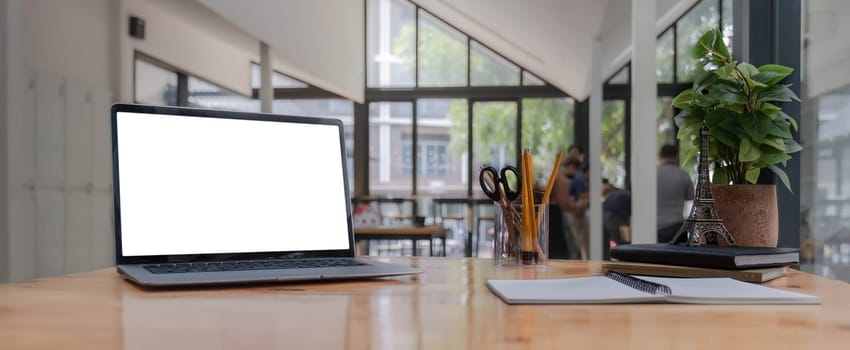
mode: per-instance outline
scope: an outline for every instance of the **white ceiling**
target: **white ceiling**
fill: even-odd
[[[607,75],[628,60],[631,37],[631,0],[413,0],[417,4],[577,99],[582,100],[588,95],[592,44],[595,38],[602,41],[602,72]],[[241,1],[219,0],[197,0],[252,36],[269,44],[274,54],[275,66],[289,75],[362,103],[365,83],[364,0],[312,0],[261,0]],[[697,0],[656,0],[656,10],[660,28],[673,12],[682,12]]]
[[[289,75],[357,102],[363,102],[365,81],[365,7],[363,1],[315,0],[258,0],[242,1],[220,0],[197,0],[252,36],[268,44],[273,54],[274,66]]]

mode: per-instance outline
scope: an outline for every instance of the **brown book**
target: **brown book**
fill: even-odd
[[[739,270],[731,270],[703,268],[684,266],[626,262],[617,262],[613,261],[604,263],[602,267],[602,272],[605,273],[611,270],[632,275],[660,276],[669,277],[691,277],[696,278],[719,277],[727,277],[742,281],[761,283],[786,275],[788,267],[786,266],[762,268]]]

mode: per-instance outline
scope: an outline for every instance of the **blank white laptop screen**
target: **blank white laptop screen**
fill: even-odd
[[[333,125],[243,120],[118,112],[116,118],[120,196],[121,241],[123,256],[334,250],[349,249],[347,202],[339,128]]]

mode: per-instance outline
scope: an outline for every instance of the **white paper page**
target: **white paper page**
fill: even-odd
[[[509,304],[594,304],[663,302],[665,297],[652,295],[634,289],[604,276],[596,276],[568,279],[520,280],[491,280],[487,282],[490,289]]]
[[[730,278],[672,278],[641,276],[634,276],[641,279],[669,286],[673,294],[666,299],[672,302],[711,304],[816,304],[820,302],[817,297],[805,294],[786,291],[761,285],[738,281]]]

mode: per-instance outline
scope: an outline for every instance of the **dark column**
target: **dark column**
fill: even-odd
[[[735,28],[735,35],[742,33],[748,36],[743,44],[742,53],[750,57],[742,57],[755,66],[771,63],[779,64],[793,68],[794,72],[782,82],[791,85],[791,89],[799,96],[801,92],[800,72],[801,40],[801,3],[796,0],[749,0],[749,8],[743,7],[742,27],[747,26],[748,20],[748,30]],[[800,153],[794,153],[784,169],[790,181],[791,190],[786,189],[773,173],[765,169],[761,174],[758,184],[777,184],[779,212],[779,247],[800,247]],[[785,113],[794,118],[799,124],[801,108],[800,102],[779,103]],[[799,133],[794,132],[794,139],[800,142]],[[735,13],[736,25],[739,15]]]
[[[589,146],[589,98],[587,98],[580,102],[576,101],[574,104],[574,143],[578,145],[586,152],[588,152]],[[595,162],[599,160],[591,160]]]
[[[354,106],[354,175],[353,192],[354,196],[363,196],[369,194],[369,156],[368,152],[369,144],[369,126],[367,105],[355,103]]]

